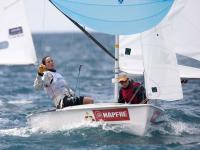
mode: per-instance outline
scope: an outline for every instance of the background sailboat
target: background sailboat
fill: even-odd
[[[35,64],[37,60],[35,50],[33,43],[31,34],[26,18],[23,1],[21,0],[7,0],[5,1],[0,1],[0,31],[0,64],[3,65],[20,65],[31,64]]]

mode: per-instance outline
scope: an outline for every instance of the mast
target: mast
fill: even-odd
[[[119,35],[115,35],[115,59],[116,57],[115,62],[115,70],[114,68],[115,74],[115,79],[114,82],[115,80],[114,84],[115,82],[114,91],[114,101],[117,102],[118,98],[118,94],[119,88],[117,80],[119,73]]]

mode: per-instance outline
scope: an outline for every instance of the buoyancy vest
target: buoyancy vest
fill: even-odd
[[[121,91],[120,91],[122,95],[122,96],[126,103],[137,104],[141,102],[141,97],[140,99],[137,95],[137,91],[138,93],[141,84],[137,82],[133,82],[131,80],[127,88],[121,88]]]

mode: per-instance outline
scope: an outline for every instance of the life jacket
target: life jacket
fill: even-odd
[[[139,96],[138,95],[139,90],[140,92],[141,84],[137,82],[130,81],[130,82],[127,88],[121,88],[120,92],[121,92],[122,97],[126,103],[137,104],[138,104],[144,99]]]

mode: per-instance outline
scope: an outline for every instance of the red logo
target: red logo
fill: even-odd
[[[95,118],[96,121],[123,121],[130,120],[128,110],[127,108],[119,108],[117,109],[109,109],[97,110],[93,110],[93,111]]]

